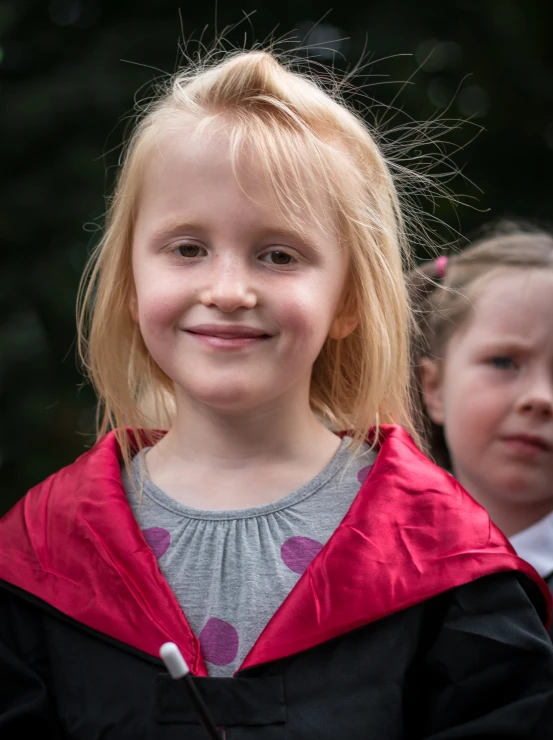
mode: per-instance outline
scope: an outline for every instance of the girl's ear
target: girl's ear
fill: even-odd
[[[419,363],[419,375],[422,398],[426,411],[432,422],[438,425],[443,425],[444,421],[443,394],[442,369],[437,361],[426,358],[422,358]]]
[[[342,340],[353,332],[359,323],[359,316],[356,310],[349,313],[342,312],[336,316],[331,324],[329,332],[329,337],[336,340]]]
[[[359,311],[355,302],[351,296],[346,297],[342,296],[342,300],[340,302],[335,316],[329,328],[329,336],[331,339],[340,340],[345,338],[353,332],[359,324],[360,318]]]

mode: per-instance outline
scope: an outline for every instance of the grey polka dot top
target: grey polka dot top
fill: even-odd
[[[282,603],[312,560],[331,536],[346,513],[374,461],[375,454],[365,446],[352,458],[350,439],[345,438],[331,461],[316,477],[296,491],[272,503],[257,507],[224,511],[204,511],[185,506],[163,492],[146,477],[140,502],[125,470],[123,482],[130,505],[147,542],[156,556],[161,570],[181,606],[192,629],[199,639],[209,676],[231,676],[239,667],[269,620]],[[142,478],[142,458],[138,454],[132,462],[131,473],[138,489]]]

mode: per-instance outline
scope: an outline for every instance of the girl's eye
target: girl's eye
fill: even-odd
[[[497,369],[506,370],[513,369],[515,366],[514,360],[508,356],[495,356],[490,359],[490,363]]]
[[[180,256],[189,259],[195,258],[201,256],[205,253],[205,249],[197,245],[191,244],[183,244],[176,247],[174,251]]]
[[[296,261],[293,256],[285,252],[277,250],[272,251],[268,252],[261,257],[261,261],[268,262],[276,266],[286,266],[291,264]]]

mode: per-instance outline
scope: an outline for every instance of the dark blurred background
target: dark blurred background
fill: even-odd
[[[137,92],[160,74],[174,72],[181,33],[198,37],[206,24],[205,41],[212,40],[216,4],[165,0],[0,0],[1,201],[0,230],[0,513],[6,510],[26,489],[76,457],[89,445],[94,422],[94,396],[79,374],[75,360],[75,300],[79,277],[90,249],[96,243],[125,128]],[[299,0],[289,3],[218,1],[217,28],[238,23],[245,13],[257,12],[228,35],[235,44],[290,33],[290,39],[324,47],[306,54],[343,69],[356,61],[365,48],[374,55],[373,75],[370,93],[384,104],[391,102],[405,80],[420,68],[396,101],[406,116],[425,119],[439,115],[472,120],[448,138],[462,147],[453,160],[482,192],[458,179],[460,190],[476,199],[456,210],[447,201],[438,205],[438,218],[467,235],[494,217],[521,217],[545,224],[551,223],[553,186],[553,2],[549,0],[363,0],[343,0],[316,26],[329,8],[322,0]],[[469,144],[478,126],[484,130]]]

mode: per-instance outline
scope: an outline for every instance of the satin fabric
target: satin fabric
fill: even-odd
[[[544,620],[551,610],[551,593],[532,567],[517,557],[510,545],[481,508],[450,475],[435,466],[419,451],[405,430],[392,425],[381,428],[378,457],[345,518],[267,625],[243,663],[241,669],[292,655],[478,578],[503,571],[520,570],[536,582],[544,597]],[[0,578],[24,590],[86,626],[157,658],[161,644],[169,640],[177,643],[193,673],[206,677],[207,673],[198,642],[165,579],[130,510],[121,480],[119,445],[111,432],[79,459],[34,488],[0,521]]]

